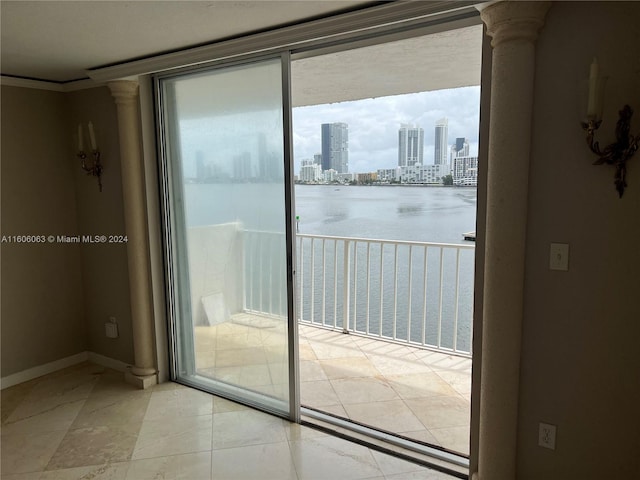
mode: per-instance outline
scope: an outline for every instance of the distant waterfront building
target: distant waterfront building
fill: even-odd
[[[444,118],[437,121],[435,125],[435,141],[434,164],[438,165],[447,164],[448,146],[448,118]]]
[[[233,158],[233,179],[236,181],[247,181],[253,178],[252,171],[252,167],[251,156],[247,151]]]
[[[320,165],[322,165],[322,154],[320,153],[316,153],[318,154],[314,154],[314,159],[313,163]]]
[[[300,169],[300,173],[299,177],[300,181],[310,183],[316,183],[323,180],[322,168],[321,165],[314,164],[312,160],[308,160],[306,165],[303,160],[303,164]]]
[[[456,157],[453,159],[452,170],[452,174],[454,185],[461,186],[477,186],[478,172],[478,157],[465,156],[463,157]]]
[[[323,172],[323,178],[326,183],[332,183],[338,181],[338,173],[335,169],[330,169]]]
[[[348,125],[344,123],[321,124],[322,170],[334,169],[339,173],[348,173]]]
[[[377,177],[380,182],[389,183],[399,181],[400,175],[400,171],[401,171],[400,167],[390,169],[381,169],[377,170]]]
[[[337,180],[342,183],[348,183],[356,180],[356,174],[354,173],[338,173],[337,176]]]
[[[269,148],[266,135],[264,133],[260,133],[258,137],[258,150],[257,154],[258,168],[258,176],[263,181],[278,181],[283,179],[283,172],[277,157],[279,157],[277,153]]]
[[[357,173],[356,175],[357,183],[362,184],[369,184],[377,181],[378,177],[376,172],[368,172],[366,173]]]
[[[398,166],[409,166],[423,163],[424,131],[421,127],[406,124],[402,124],[399,130],[398,157]]]
[[[199,182],[203,182],[207,177],[207,171],[206,166],[204,160],[204,153],[201,151],[196,151],[196,177]]]
[[[443,184],[443,177],[450,174],[450,170],[449,165],[444,164],[442,165],[415,165],[398,168],[399,174],[398,178],[401,183],[406,184]]]
[[[465,157],[469,156],[469,144],[466,138],[460,137],[456,139],[456,143],[451,146],[451,157],[450,164],[453,164],[453,159],[456,157]]]

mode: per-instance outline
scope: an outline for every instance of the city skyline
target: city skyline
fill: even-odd
[[[302,160],[314,159],[314,155],[321,153],[321,124],[343,122],[349,125],[349,172],[367,172],[398,167],[398,131],[402,124],[412,124],[424,129],[425,136],[423,154],[424,164],[434,164],[434,127],[436,122],[444,117],[448,119],[449,130],[445,152],[448,162],[449,146],[455,144],[456,138],[465,137],[470,145],[469,155],[477,155],[480,87],[465,87],[460,88],[374,98],[362,100],[293,108],[294,158],[294,171],[299,172]]]

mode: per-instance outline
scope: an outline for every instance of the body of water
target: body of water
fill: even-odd
[[[452,243],[464,243],[462,233],[475,230],[476,204],[476,188],[463,187],[358,186],[357,186],[295,185],[295,215],[300,216],[299,233],[340,236],[352,236],[381,239]],[[284,193],[280,184],[185,184],[186,221],[188,226],[198,226],[234,222],[241,222],[246,229],[276,232],[284,232]]]
[[[351,272],[349,328],[415,342],[454,348],[454,329],[457,333],[456,349],[470,352],[473,305],[474,250],[461,250],[459,254],[458,287],[456,292],[456,248],[429,247],[427,254],[423,248],[374,243],[370,245],[360,243],[351,247]],[[476,188],[459,188],[392,186],[323,186],[297,185],[296,190],[296,214],[300,217],[299,234],[471,245],[463,237],[463,233],[475,230],[476,212]],[[343,315],[343,285],[344,243],[327,242],[316,246],[312,253],[311,239],[304,238],[304,255],[299,256],[298,281],[302,280],[300,310],[301,318],[321,324],[341,326]],[[333,266],[337,264],[338,270],[334,276]]]
[[[456,291],[456,250],[430,247],[425,261],[425,251],[417,248],[386,246],[351,245],[351,281],[350,328],[378,333],[388,337],[405,338],[434,345],[441,339],[441,345],[452,348],[455,329],[457,333],[457,349],[470,352],[473,305],[474,250],[461,250],[457,296]],[[461,187],[364,186],[295,185],[295,215],[299,216],[299,234],[471,245],[463,237],[463,233],[476,230],[476,188]],[[284,262],[284,195],[280,184],[185,184],[187,226],[198,226],[237,222],[245,232],[253,232],[245,257],[251,259],[247,266],[247,298],[261,299],[260,305],[247,303],[247,308],[274,314],[285,314]],[[341,326],[343,314],[343,286],[344,244],[330,242],[324,247],[305,237],[302,256],[298,251],[298,311],[300,318],[320,324]],[[264,278],[255,278],[258,270]],[[427,266],[427,281],[425,281],[425,262]],[[399,266],[395,273],[396,259]]]
[[[295,189],[295,212],[300,218],[299,233],[381,239],[447,243],[465,243],[462,234],[476,229],[476,188],[442,187],[375,186],[297,185]]]

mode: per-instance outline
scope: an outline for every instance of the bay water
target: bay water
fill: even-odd
[[[358,258],[352,286],[349,328],[435,345],[440,337],[440,344],[451,349],[453,345],[453,330],[456,322],[457,350],[470,351],[473,304],[473,282],[474,250],[461,250],[459,256],[460,266],[456,273],[456,250],[429,247],[426,261],[424,251],[412,247],[412,253],[404,246],[394,249],[393,245],[367,247],[358,243],[351,254]],[[298,234],[469,245],[462,233],[475,231],[476,211],[476,189],[468,187],[295,185],[295,215],[299,218]],[[284,231],[284,195],[281,184],[185,184],[186,224],[192,226],[239,222],[246,231],[274,232],[281,235]],[[304,258],[298,257],[299,316],[305,320],[327,324],[342,324],[342,289],[341,267],[333,278],[331,272],[323,274],[322,262],[329,266],[343,263],[343,249],[336,244],[311,252],[310,244],[296,243],[305,249]],[[393,276],[396,258],[401,265]],[[314,288],[311,290],[311,271],[314,275]],[[426,282],[424,267],[426,263],[428,267]],[[366,276],[371,287],[366,291]]]

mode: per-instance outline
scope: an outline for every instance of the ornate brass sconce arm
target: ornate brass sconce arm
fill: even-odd
[[[93,159],[93,163],[88,166],[86,160],[88,155],[83,151],[78,152],[77,156],[81,159],[81,168],[85,171],[87,175],[92,175],[97,177],[100,192],[102,192],[102,187],[101,176],[103,169],[100,159],[100,153],[97,149],[92,152]]]
[[[591,151],[599,157],[593,164],[598,165],[606,164],[615,166],[614,184],[620,198],[623,196],[624,190],[627,186],[626,179],[626,163],[634,154],[638,150],[640,142],[640,135],[635,136],[630,134],[630,129],[631,119],[633,112],[629,105],[625,105],[619,113],[619,119],[616,125],[616,141],[601,150],[599,144],[595,139],[595,132],[599,127],[602,122],[590,119],[588,122],[582,122],[582,126],[587,132],[587,143]]]

